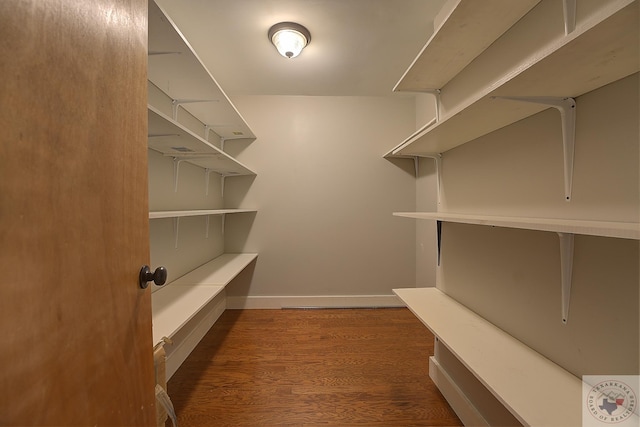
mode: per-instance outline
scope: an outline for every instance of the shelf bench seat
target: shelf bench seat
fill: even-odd
[[[259,255],[255,253],[239,253],[237,254],[224,254],[179,278],[152,294],[153,322],[153,340],[156,345],[164,337],[170,338],[187,323],[215,297],[248,265]]]
[[[451,351],[480,382],[524,425],[539,426],[581,426],[582,381],[577,377],[481,317],[436,288],[410,288],[406,289],[393,289],[395,293],[427,328],[431,331],[444,346]]]
[[[195,216],[220,215],[239,213],[245,213],[258,212],[254,209],[216,209],[214,210],[194,210],[172,211],[155,211],[149,212],[149,219],[172,218]]]

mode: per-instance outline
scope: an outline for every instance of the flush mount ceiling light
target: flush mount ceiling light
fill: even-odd
[[[310,42],[311,38],[310,32],[303,26],[299,24],[291,22],[282,22],[272,26],[268,32],[269,39],[274,45],[282,56],[289,58],[293,58],[299,55],[303,48]]]

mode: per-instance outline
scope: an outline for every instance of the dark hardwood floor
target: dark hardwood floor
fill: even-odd
[[[168,390],[176,408],[180,427],[214,426],[458,426],[462,424],[428,376],[428,356],[433,354],[433,335],[406,309],[320,309],[316,310],[227,310],[170,380]]]

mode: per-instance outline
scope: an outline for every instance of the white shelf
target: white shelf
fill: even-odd
[[[451,3],[451,8],[444,13],[443,21],[396,85],[394,91],[420,91],[440,89],[524,15],[541,0],[482,0],[458,0]]]
[[[195,285],[202,286],[226,286],[231,280],[257,257],[258,253],[231,253],[224,254],[217,258],[188,273],[172,282],[171,286],[191,286]]]
[[[161,341],[164,336],[170,338],[186,324],[216,296],[248,265],[257,258],[258,254],[224,254],[198,268],[160,289],[152,294],[153,328],[153,340],[155,344]]]
[[[255,175],[253,171],[179,123],[164,115],[152,106],[148,106],[148,147],[167,156],[171,156],[206,169],[209,169],[224,176]]]
[[[576,426],[581,424],[582,383],[580,379],[465,307],[435,288],[394,289],[394,291],[407,306],[432,332],[499,401],[524,425],[539,426]]]
[[[562,37],[534,52],[522,63],[493,80],[492,84],[482,88],[446,115],[435,125],[416,133],[393,151],[394,155],[419,156],[423,154],[441,153],[456,147],[546,109],[548,105],[502,99],[498,97],[552,97],[559,98],[576,97],[639,71],[638,52],[640,48],[637,35],[638,21],[638,2],[633,0],[615,0],[599,3],[600,9],[578,24],[573,32]]]
[[[394,153],[404,146],[417,135],[422,133],[429,128],[434,125],[437,121],[435,117],[429,121],[418,129],[417,131],[395,147],[390,150],[383,155],[384,158],[414,158],[417,157],[412,155],[408,155],[394,154]]]
[[[554,232],[629,239],[640,240],[640,223],[562,219],[544,218],[509,217],[433,212],[396,212],[392,215],[403,217],[460,223],[502,227]]]
[[[224,139],[256,139],[254,134],[238,111],[196,54],[174,23],[154,1],[149,1],[148,80],[174,100],[185,102],[180,105],[204,124],[210,126],[211,130]]]
[[[149,212],[149,219],[171,218],[175,218],[195,216],[222,215],[230,214],[243,213],[257,212],[257,210],[247,209],[217,209],[215,210],[192,210],[170,211],[155,211]]]

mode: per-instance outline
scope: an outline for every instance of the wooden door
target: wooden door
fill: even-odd
[[[147,134],[146,92],[147,0],[1,0],[0,13],[0,328],[0,425],[153,425],[155,420],[150,291],[140,289],[136,279],[141,266],[149,261],[146,140]]]

